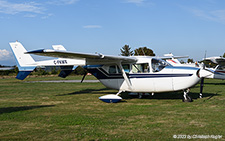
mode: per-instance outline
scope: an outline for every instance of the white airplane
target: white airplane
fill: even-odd
[[[207,68],[206,66],[206,68],[211,70],[213,73],[214,71],[213,75],[208,76],[207,78],[220,79],[224,80],[225,78],[225,58],[223,57],[208,57],[210,58],[206,58],[203,60],[204,64],[212,64],[212,63],[216,64],[216,67],[212,68],[214,67],[209,67]]]
[[[99,97],[101,101],[112,103],[120,101],[122,98],[118,95],[122,92],[146,92],[155,93],[177,91],[184,90],[183,101],[186,102],[191,102],[192,100],[188,93],[191,87],[195,85],[204,77],[211,75],[211,72],[204,69],[193,67],[173,66],[159,58],[144,56],[132,56],[128,57],[122,56],[117,56],[98,54],[93,54],[72,52],[64,50],[56,50],[44,49],[31,51],[27,52],[24,48],[20,42],[14,42],[9,44],[10,45],[15,56],[21,75],[16,78],[25,78],[28,72],[32,71],[36,66],[41,65],[50,65],[63,66],[80,65],[82,66],[96,77],[104,85],[109,88],[115,89],[119,90],[117,94],[112,94]],[[64,64],[58,63],[53,63],[56,62],[52,60],[48,61],[35,62],[29,54],[32,54],[44,56],[64,58]]]

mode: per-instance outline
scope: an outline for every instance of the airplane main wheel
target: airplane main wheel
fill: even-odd
[[[186,100],[184,97],[182,101],[185,102],[193,102],[192,98],[188,95],[186,95]]]

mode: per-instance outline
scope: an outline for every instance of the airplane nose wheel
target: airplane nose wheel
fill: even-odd
[[[183,100],[181,101],[186,102],[193,102],[192,98],[187,94],[190,92],[190,89],[185,90],[187,91],[184,90]]]

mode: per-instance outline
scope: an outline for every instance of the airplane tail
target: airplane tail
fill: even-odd
[[[34,59],[32,58],[30,54],[26,54],[24,53],[28,51],[23,47],[23,45],[21,43],[16,41],[17,42],[13,42],[9,43],[11,47],[13,53],[16,60],[17,65],[19,70],[19,72],[16,77],[17,79],[24,80],[36,67]]]

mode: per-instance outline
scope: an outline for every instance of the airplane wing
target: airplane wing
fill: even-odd
[[[225,66],[225,58],[221,58],[223,57],[216,59],[216,60],[220,66]]]
[[[208,63],[213,63],[217,64],[221,66],[225,66],[225,58],[223,57],[208,57],[210,58],[206,58],[202,61],[205,63],[205,62]]]
[[[129,63],[136,62],[137,60],[136,58],[132,57],[118,56],[106,55],[100,54],[96,54],[82,53],[74,52],[59,50],[50,50],[43,49],[39,50],[36,50],[27,52],[25,53],[32,54],[43,56],[55,57],[59,58],[63,58],[78,59],[85,58],[88,65],[91,64],[91,65],[98,64],[105,64],[121,62],[122,63]]]

